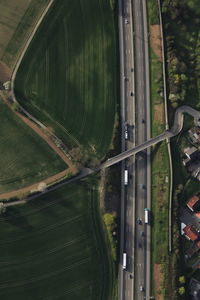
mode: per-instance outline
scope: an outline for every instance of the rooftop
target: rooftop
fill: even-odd
[[[183,227],[183,230],[187,238],[193,241],[197,240],[198,236],[198,235],[197,231],[193,228],[191,226],[187,225],[184,229]]]
[[[192,210],[193,211],[197,209],[200,204],[200,200],[198,196],[196,195],[195,195],[189,199],[187,203],[188,208]]]

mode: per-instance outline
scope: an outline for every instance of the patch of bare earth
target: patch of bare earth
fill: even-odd
[[[159,122],[162,123],[163,123],[164,117],[164,104],[162,103],[160,104],[155,104],[154,107],[154,120]]]
[[[154,274],[155,290],[155,299],[158,300],[164,300],[162,293],[161,295],[161,290],[160,290],[162,278],[163,277],[161,271],[161,264],[155,264],[154,267]]]
[[[154,52],[158,57],[161,62],[162,60],[162,43],[161,38],[160,25],[156,24],[155,25],[151,25],[150,28],[150,40],[151,46]]]

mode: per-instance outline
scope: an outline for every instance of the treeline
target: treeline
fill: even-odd
[[[200,24],[200,0],[162,0],[161,2],[163,21],[164,25],[165,45],[166,55],[167,59],[168,81],[169,97],[172,107],[176,108],[179,105],[186,103],[197,107],[200,106],[198,96],[199,96],[200,80],[200,30],[199,32]]]

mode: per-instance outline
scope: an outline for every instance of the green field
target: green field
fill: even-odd
[[[65,164],[38,135],[26,125],[2,102],[0,100],[0,118],[1,122],[0,139],[0,194],[6,192],[12,191],[33,184],[53,175],[67,168]]]
[[[0,299],[11,300],[42,300],[61,299],[78,300],[86,300],[111,299],[112,289],[112,268],[110,264],[110,258],[107,252],[102,228],[99,216],[97,183],[94,178],[91,178],[62,188],[45,195],[34,200],[25,205],[8,208],[4,216],[0,218],[1,223],[0,230],[1,239],[0,246]]]
[[[103,157],[110,146],[116,109],[116,60],[116,47],[114,21],[114,14],[111,8],[109,0],[69,0],[67,1],[57,1],[45,19],[34,39],[22,63],[17,75],[15,85],[15,92],[20,103],[37,118],[53,128],[58,136],[62,138],[69,147],[76,147],[81,145],[95,158],[99,159]]]

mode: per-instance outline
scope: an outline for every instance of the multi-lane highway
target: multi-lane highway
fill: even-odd
[[[150,269],[150,256],[147,257],[147,254],[150,250],[149,244],[150,238],[150,234],[149,225],[145,224],[144,219],[144,210],[146,207],[150,208],[150,151],[145,151],[141,154],[136,155],[136,171],[135,175],[136,183],[136,191],[135,218],[132,222],[136,222],[135,235],[135,253],[134,276],[135,287],[132,299],[143,299],[145,295],[147,300],[149,297],[149,285],[150,279],[147,275]],[[136,145],[139,145],[150,139],[150,118],[149,73],[148,41],[147,28],[146,3],[144,0],[133,0],[134,33],[135,57],[135,70],[136,102]]]

